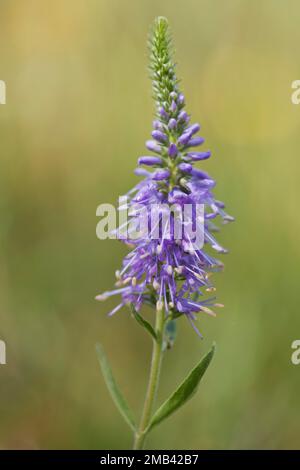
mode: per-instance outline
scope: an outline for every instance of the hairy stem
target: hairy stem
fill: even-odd
[[[164,312],[162,308],[158,308],[156,315],[156,323],[155,327],[157,335],[157,341],[153,340],[153,347],[151,364],[149,380],[142,415],[139,430],[136,432],[134,440],[134,450],[142,449],[144,445],[147,432],[151,417],[159,382],[160,371],[162,359],[162,349],[164,325]]]

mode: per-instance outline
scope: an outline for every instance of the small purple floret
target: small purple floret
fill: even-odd
[[[161,153],[161,146],[154,141],[152,140],[147,140],[145,144],[147,149],[156,153]]]
[[[170,109],[172,113],[175,113],[176,109],[177,111],[177,106],[175,101],[173,100],[171,104]]]
[[[162,123],[158,120],[154,120],[153,123],[153,128],[159,130],[163,131],[164,129],[164,127]]]
[[[190,126],[186,129],[186,132],[188,132],[192,135],[196,133],[200,130],[200,125],[197,123],[194,124]]]
[[[184,111],[181,111],[178,116],[178,120],[180,121],[184,121],[187,122],[189,117],[188,118],[188,114]]]
[[[208,159],[211,155],[211,152],[209,151],[205,151],[207,152],[189,152],[187,155],[194,161],[199,161]]]
[[[134,170],[135,175],[140,176],[148,177],[150,175],[149,171],[143,168],[142,168],[139,167]]]
[[[162,170],[158,170],[153,173],[152,175],[152,179],[157,181],[161,180],[168,179],[170,175],[170,171],[166,169],[167,170],[163,169]]]
[[[193,170],[193,166],[191,164],[187,163],[180,163],[178,167],[182,172],[190,174]]]
[[[177,122],[176,119],[172,118],[171,118],[168,123],[168,127],[170,130],[174,130],[177,126]]]
[[[178,102],[181,106],[184,105],[185,101],[185,98],[183,94],[181,94],[183,93],[179,94],[178,98]]]
[[[188,142],[190,139],[192,134],[190,133],[192,132],[184,132],[178,139],[178,144],[181,145],[185,146]]]
[[[196,137],[192,138],[188,141],[187,146],[188,147],[194,147],[199,146],[203,144],[205,139],[202,137]]]
[[[171,143],[168,149],[168,155],[172,158],[176,156],[178,151],[176,144],[172,143]]]
[[[141,165],[149,165],[147,166],[158,165],[162,163],[162,162],[161,158],[153,156],[143,156],[138,159],[138,164]]]
[[[158,130],[153,130],[151,134],[154,139],[161,143],[163,143],[167,142],[168,138],[167,135],[162,132]]]
[[[169,115],[165,110],[163,107],[160,107],[158,111],[159,111],[159,115],[166,120],[170,119],[169,118]]]

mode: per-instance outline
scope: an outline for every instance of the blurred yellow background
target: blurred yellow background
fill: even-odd
[[[140,413],[146,385],[151,343],[125,309],[110,319],[105,315],[115,304],[115,300],[97,304],[93,296],[111,287],[125,249],[118,241],[96,239],[96,207],[103,202],[113,203],[138,181],[133,172],[138,156],[144,154],[144,141],[149,137],[154,109],[148,76],[146,38],[155,15],[167,15],[173,32],[178,70],[189,111],[201,124],[207,147],[214,155],[204,168],[217,179],[216,196],[227,203],[228,212],[236,217],[236,223],[224,228],[218,238],[231,252],[225,259],[225,273],[215,275],[219,301],[226,304],[217,319],[203,318],[198,325],[205,338],[201,342],[184,319],[180,319],[178,339],[173,350],[166,354],[158,402],[165,398],[216,339],[218,350],[197,395],[190,403],[150,434],[149,448],[197,449],[268,448],[300,448],[300,366],[291,365],[291,341],[300,338],[299,295],[299,225],[297,210],[300,192],[299,183],[300,107],[291,103],[291,81],[299,79],[300,3],[294,0],[284,2],[249,0],[163,0],[2,0],[0,6],[0,78],[7,84],[7,104],[0,107],[0,245],[0,338],[7,343],[7,366],[0,366],[0,448],[52,448],[107,449],[131,447],[132,437],[109,397],[97,363],[94,344],[101,340],[110,359],[116,378],[136,413]]]

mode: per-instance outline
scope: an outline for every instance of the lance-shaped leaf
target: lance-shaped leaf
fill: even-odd
[[[149,322],[146,321],[136,310],[133,305],[134,304],[130,304],[131,310],[133,315],[137,322],[147,330],[155,341],[157,341],[157,336],[154,329]]]
[[[99,362],[104,378],[105,382],[113,400],[118,409],[129,426],[134,431],[136,430],[136,426],[134,418],[132,412],[129,407],[125,399],[120,391],[118,386],[113,376],[108,360],[100,343],[96,343],[96,351]]]
[[[147,431],[149,431],[156,425],[162,421],[177,410],[193,396],[197,390],[199,383],[210,363],[215,351],[215,347],[214,343],[211,349],[192,370],[186,378],[180,385],[177,389],[160,407],[155,413],[152,418],[149,427]]]

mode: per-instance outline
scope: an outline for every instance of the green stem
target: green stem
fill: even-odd
[[[140,425],[139,430],[136,432],[134,440],[134,450],[142,449],[144,445],[147,432],[146,432],[149,425],[153,408],[157,390],[158,388],[160,371],[162,358],[163,330],[164,332],[164,312],[162,308],[158,308],[156,314],[156,323],[155,328],[157,335],[157,341],[153,340],[153,347],[151,364],[149,380]]]

